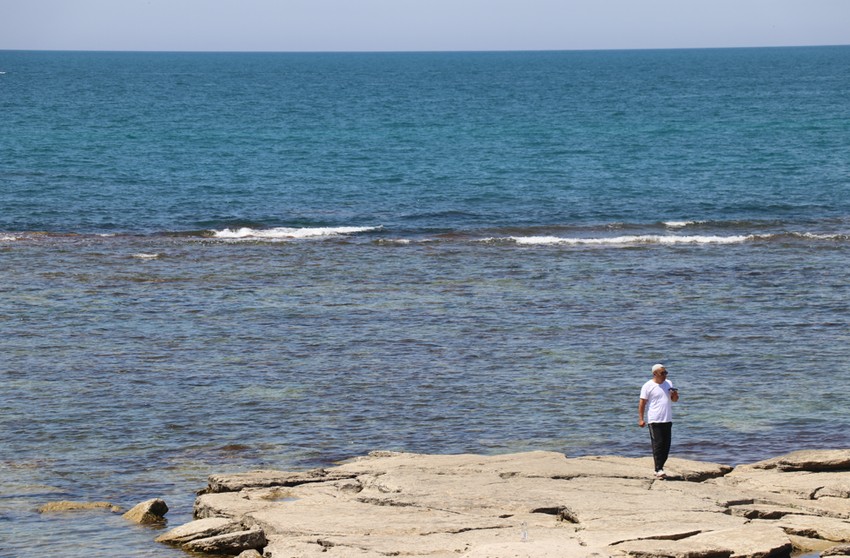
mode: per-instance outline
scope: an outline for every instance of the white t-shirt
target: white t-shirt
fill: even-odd
[[[648,423],[672,422],[672,403],[670,397],[670,391],[673,385],[669,379],[659,384],[652,380],[648,380],[641,389],[640,398],[648,401],[647,420]]]

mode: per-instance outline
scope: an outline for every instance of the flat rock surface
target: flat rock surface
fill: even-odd
[[[741,469],[755,468],[760,469],[776,469],[784,471],[811,471],[816,472],[820,471],[845,470],[850,469],[850,449],[834,449],[832,450],[807,450],[797,451],[741,467]]]
[[[113,512],[120,512],[121,508],[108,502],[82,502],[66,501],[61,501],[51,502],[38,507],[37,511],[40,513],[65,512],[70,511],[93,510],[107,510]]]
[[[559,453],[539,451],[495,456],[375,452],[331,468],[296,473],[265,471],[211,476],[209,488],[195,502],[196,519],[220,517],[263,532],[268,541],[263,550],[266,558],[424,556],[433,558],[586,557],[620,556],[702,558],[759,558],[788,556],[795,550],[837,547],[850,539],[847,457],[843,450],[796,453],[757,464],[736,467],[671,458],[665,468],[670,478],[664,481],[654,479],[651,459],[608,456],[569,458]]]
[[[156,538],[155,541],[176,545],[184,544],[193,540],[207,538],[231,532],[242,530],[242,526],[237,522],[224,518],[211,517],[190,522],[176,528],[172,529]]]

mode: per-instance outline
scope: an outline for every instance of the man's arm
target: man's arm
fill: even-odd
[[[639,418],[638,423],[640,427],[645,427],[646,424],[644,420],[644,416],[646,403],[647,400],[641,398],[639,402],[638,413],[639,411]]]
[[[672,402],[677,402],[679,399],[679,394],[677,389],[675,388],[671,388],[670,393],[670,398]]]

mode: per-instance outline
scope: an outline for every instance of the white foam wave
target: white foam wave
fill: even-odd
[[[406,245],[411,244],[412,241],[409,239],[397,238],[395,239],[381,239],[377,240],[377,244],[382,245]]]
[[[140,259],[157,259],[161,257],[161,255],[157,253],[137,253],[132,255],[133,258]]]
[[[0,242],[10,242],[18,240],[18,238],[14,236],[8,235],[0,235]]]
[[[379,229],[381,227],[327,227],[293,228],[281,227],[261,230],[244,227],[239,229],[226,229],[219,231],[213,231],[213,237],[223,239],[250,239],[283,240],[300,239],[320,237],[328,237],[360,233]]]
[[[850,235],[844,234],[829,234],[807,233],[795,233],[795,235],[805,239],[814,240],[839,241],[843,240],[847,240]]]
[[[515,237],[509,237],[505,239],[497,239],[491,238],[485,240],[490,241],[506,240],[525,245],[551,245],[555,244],[576,245],[601,245],[622,246],[646,244],[674,245],[679,244],[739,244],[754,239],[754,235],[714,236],[693,235],[689,236],[655,235],[628,235],[624,236],[601,238],[570,238],[547,236]]]
[[[668,221],[664,222],[664,225],[669,228],[683,228],[694,225],[698,224],[705,223],[705,221],[699,221],[689,220],[687,221]]]

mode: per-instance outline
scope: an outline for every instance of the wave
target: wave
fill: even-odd
[[[850,242],[850,234],[844,230],[792,230],[734,229],[702,225],[697,222],[674,222],[673,226],[659,222],[633,231],[628,224],[581,226],[525,226],[444,230],[437,234],[425,234],[425,231],[371,226],[291,227],[258,228],[245,227],[216,230],[193,230],[157,232],[146,234],[116,233],[87,233],[30,231],[26,232],[12,231],[0,232],[0,245],[34,242],[75,242],[93,239],[107,240],[139,239],[162,237],[178,239],[203,239],[227,242],[251,241],[258,242],[280,242],[315,239],[349,238],[369,232],[358,240],[387,246],[397,245],[489,243],[522,246],[552,246],[623,247],[662,245],[733,245],[747,243],[770,244],[842,244]],[[143,250],[133,254],[137,259],[150,259],[159,252]]]
[[[483,242],[506,242],[524,245],[599,245],[618,246],[664,244],[670,245],[681,244],[738,244],[757,239],[759,235],[708,236],[702,235],[679,236],[669,235],[624,235],[626,236],[581,238],[575,237],[538,236],[493,238],[482,239]]]
[[[807,232],[803,233],[792,233],[792,235],[800,238],[812,240],[841,241],[845,241],[850,240],[850,235],[846,234],[832,233],[828,234],[822,233],[810,233]]]
[[[462,229],[466,234],[480,232],[481,236],[504,237],[532,237],[536,236],[583,237],[608,236],[612,234],[623,235],[654,235],[685,234],[709,236],[726,236],[772,234],[778,234],[807,231],[827,232],[844,230],[850,227],[850,219],[842,219],[807,221],[799,222],[775,220],[709,220],[684,218],[643,222],[637,221],[616,221],[567,224],[523,224],[484,226],[476,228]]]
[[[850,235],[838,233],[783,232],[781,233],[722,235],[666,235],[648,234],[626,235],[610,237],[572,237],[550,236],[512,236],[483,238],[480,242],[501,243],[510,243],[520,245],[535,245],[612,246],[704,244],[709,245],[721,245],[740,244],[750,242],[776,242],[802,240],[807,241],[830,242],[845,242],[850,241]]]
[[[331,237],[344,236],[359,233],[380,230],[382,227],[364,227],[345,226],[341,227],[314,227],[296,228],[280,227],[268,229],[256,229],[245,227],[237,229],[225,229],[218,231],[212,231],[212,237],[220,239],[242,240],[246,239],[257,240],[289,240],[322,237]]]
[[[414,242],[410,239],[400,238],[392,238],[388,239],[378,239],[374,242],[379,245],[408,245]],[[423,240],[418,242],[424,242]]]
[[[683,228],[691,226],[704,224],[708,221],[692,220],[684,220],[680,221],[666,221],[662,224],[668,228],[675,229]]]

